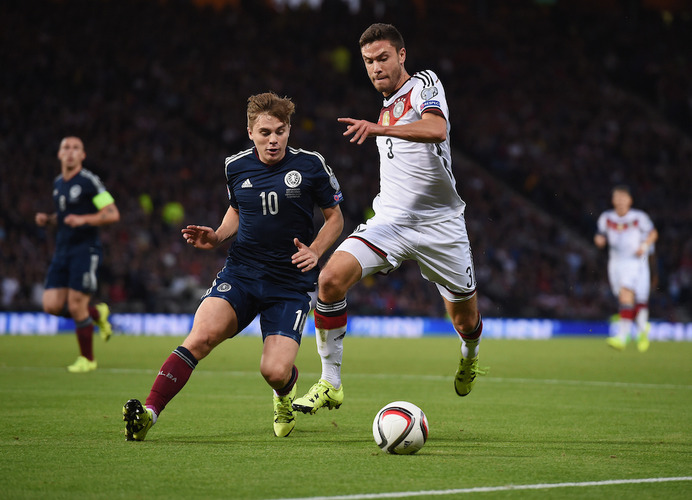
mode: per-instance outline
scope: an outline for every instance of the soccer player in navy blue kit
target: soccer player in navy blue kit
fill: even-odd
[[[320,154],[287,147],[290,130],[290,118],[295,108],[291,99],[270,92],[249,97],[247,106],[248,134],[255,147],[226,158],[225,175],[230,204],[220,226],[215,230],[205,226],[190,225],[181,231],[187,243],[201,249],[213,249],[235,236],[224,266],[204,296],[196,312],[191,331],[181,346],[177,347],[161,367],[144,405],[136,399],[129,400],[123,407],[123,418],[126,423],[126,439],[141,441],[169,402],[184,386],[196,365],[223,341],[238,334],[259,314],[263,340],[260,371],[273,390],[274,417],[273,426],[275,436],[288,436],[295,426],[292,403],[295,398],[298,371],[294,364],[310,305],[309,292],[315,289],[318,272],[318,259],[338,238],[343,228],[343,217],[339,206],[342,196],[337,179]],[[316,236],[312,213],[315,204],[321,209],[325,221]]]
[[[83,167],[86,155],[83,143],[79,137],[69,136],[61,141],[57,156],[61,164],[61,174],[54,180],[53,193],[55,212],[50,214],[42,212],[36,213],[35,220],[38,226],[57,225],[56,248],[47,274],[42,301],[44,311],[50,314],[74,318],[81,356],[67,369],[73,373],[83,373],[95,370],[98,366],[93,353],[93,339],[94,323],[99,327],[102,339],[106,341],[110,338],[113,329],[108,321],[109,309],[106,303],[90,305],[91,296],[97,291],[97,272],[102,256],[102,250],[98,226],[116,223],[120,216],[112,196],[105,188],[98,176]]]

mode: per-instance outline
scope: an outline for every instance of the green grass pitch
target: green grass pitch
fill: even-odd
[[[349,498],[397,498],[409,492],[426,492],[411,498],[499,498],[649,498],[692,499],[692,343],[653,343],[649,352],[640,355],[632,346],[626,352],[612,352],[601,338],[566,338],[543,341],[485,339],[481,345],[481,366],[491,367],[467,398],[457,397],[452,382],[458,361],[459,340],[451,336],[414,339],[346,338],[343,371],[346,403],[338,410],[322,410],[313,416],[298,414],[296,428],[288,438],[273,437],[271,392],[259,374],[260,338],[242,337],[225,342],[200,363],[183,391],[172,401],[144,442],[125,442],[121,408],[128,398],[145,399],[159,367],[181,338],[115,336],[107,345],[94,337],[99,370],[88,374],[69,374],[65,368],[78,354],[74,335],[40,337],[0,336],[0,496],[6,499],[199,499],[344,497]],[[412,456],[386,455],[375,446],[371,431],[373,417],[383,405],[394,400],[408,400],[422,407],[429,419],[431,436],[422,451]],[[308,389],[320,374],[313,336],[306,335],[297,361],[300,371],[298,393]],[[642,482],[638,480],[678,477],[678,481]],[[545,485],[576,483],[554,489]]]

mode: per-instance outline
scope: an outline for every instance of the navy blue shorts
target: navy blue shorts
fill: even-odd
[[[64,251],[59,249],[54,255],[48,270],[45,282],[45,288],[69,288],[91,295],[97,291],[97,273],[102,256],[101,248],[97,246],[76,246]]]
[[[252,277],[238,269],[226,266],[218,274],[211,287],[202,298],[213,297],[218,297],[228,301],[235,310],[238,320],[238,334],[247,327],[259,313],[260,325],[263,339],[270,335],[282,335],[293,339],[300,345],[304,327],[310,308],[310,296],[305,292],[291,290],[267,281]]]

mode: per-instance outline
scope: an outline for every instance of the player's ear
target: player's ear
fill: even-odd
[[[252,138],[252,131],[250,127],[247,127],[248,136],[250,140],[254,140]]]
[[[406,59],[406,51],[405,47],[402,47],[399,52],[399,63],[403,65]]]

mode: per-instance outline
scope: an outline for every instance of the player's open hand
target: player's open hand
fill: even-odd
[[[347,124],[347,129],[343,134],[344,136],[353,135],[349,142],[353,143],[362,144],[368,137],[382,135],[384,127],[375,123],[364,120],[358,120],[350,118],[338,118],[338,122]]]
[[[319,257],[312,249],[301,242],[296,238],[294,238],[294,244],[298,250],[296,253],[292,255],[292,263],[304,272],[311,270],[318,264]]]
[[[219,239],[215,231],[210,227],[193,225],[189,225],[181,230],[182,235],[186,242],[196,248],[209,250],[215,248],[219,243]]]

